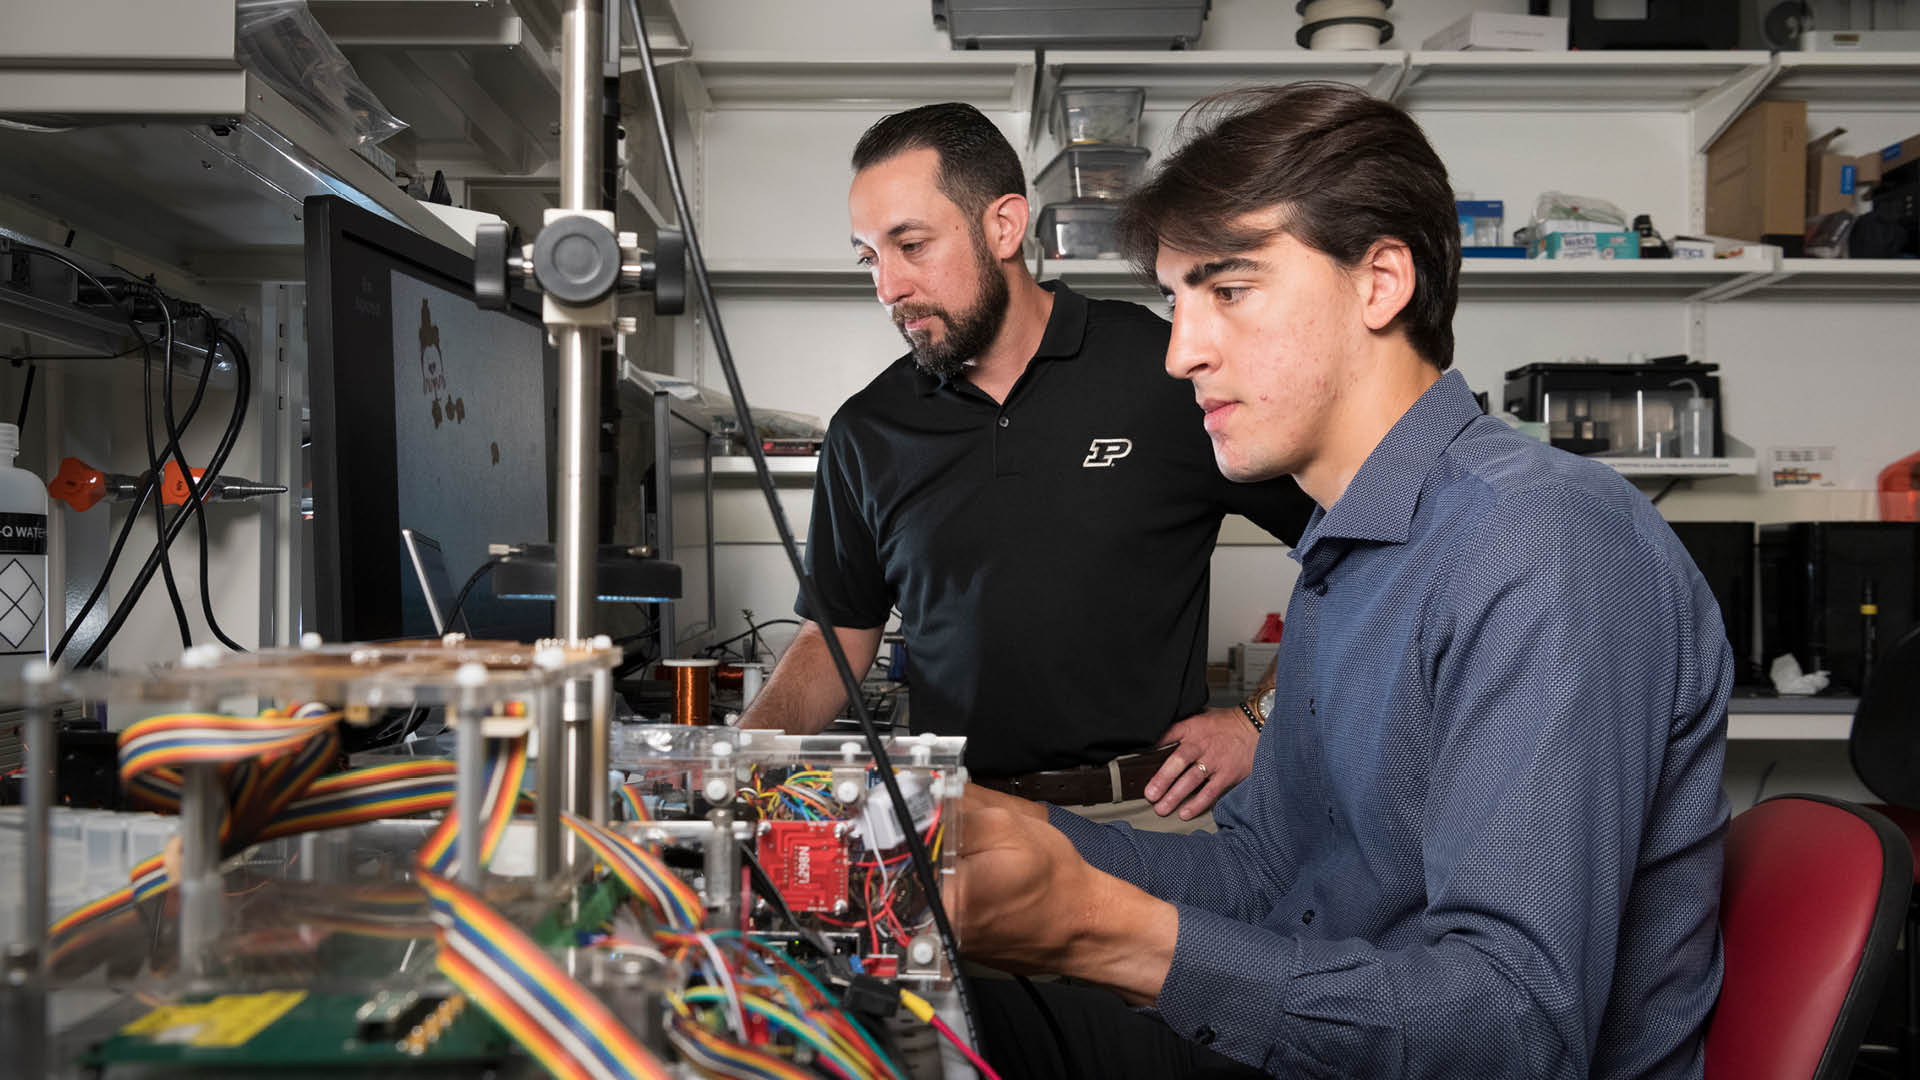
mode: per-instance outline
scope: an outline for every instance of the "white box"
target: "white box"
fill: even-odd
[[[1428,38],[1422,47],[1429,51],[1499,50],[1518,51],[1566,51],[1568,47],[1568,19],[1557,17],[1488,12],[1474,12]]]

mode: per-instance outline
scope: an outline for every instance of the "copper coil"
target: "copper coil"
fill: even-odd
[[[744,680],[744,666],[737,663],[721,663],[715,671],[715,685],[720,691],[739,692],[742,688]]]
[[[661,661],[673,680],[673,723],[686,726],[704,726],[710,723],[710,701],[712,678],[719,661],[711,659],[672,659]]]

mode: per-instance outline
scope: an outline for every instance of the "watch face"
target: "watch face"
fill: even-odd
[[[1269,719],[1276,699],[1276,690],[1268,689],[1261,693],[1256,702],[1256,708],[1263,722]]]

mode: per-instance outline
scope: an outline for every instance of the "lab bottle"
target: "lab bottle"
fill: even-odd
[[[45,658],[47,652],[46,595],[46,570],[48,493],[42,479],[13,465],[19,449],[19,427],[10,423],[0,423],[0,678],[16,678],[29,660]]]

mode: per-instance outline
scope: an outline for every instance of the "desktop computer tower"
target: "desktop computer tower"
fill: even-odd
[[[1782,653],[1793,653],[1805,671],[1826,670],[1831,673],[1830,690],[1858,695],[1871,663],[1920,620],[1920,524],[1891,522],[1802,522],[1761,526],[1758,543],[1763,666]],[[1874,644],[1871,657],[1866,644],[1870,637]],[[1875,613],[1862,612],[1869,602]]]

